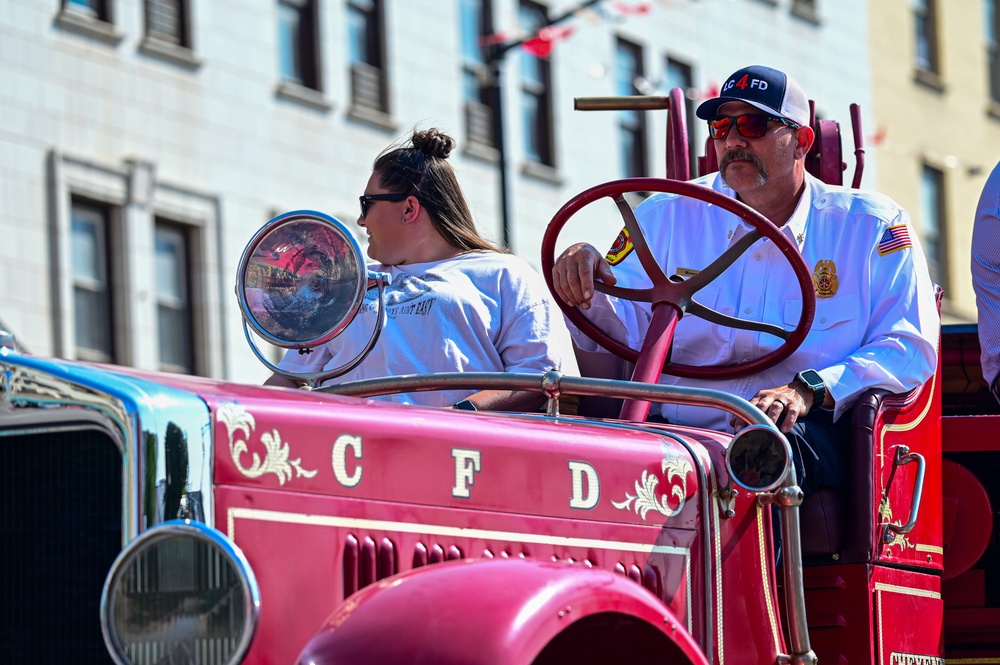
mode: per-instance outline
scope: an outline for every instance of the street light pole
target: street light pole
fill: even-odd
[[[504,62],[508,53],[514,49],[535,38],[546,28],[556,25],[574,16],[581,11],[595,5],[603,0],[588,0],[550,19],[535,29],[531,36],[493,45],[488,49],[487,60],[490,84],[492,88],[491,100],[493,105],[493,129],[498,158],[501,222],[502,237],[504,246],[511,249],[512,233],[510,218],[509,183],[504,128],[503,83]]]

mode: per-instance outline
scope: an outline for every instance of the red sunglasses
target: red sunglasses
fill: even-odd
[[[718,116],[708,122],[711,138],[717,140],[725,139],[733,127],[733,119],[741,135],[746,138],[761,138],[767,134],[770,122],[778,122],[798,130],[802,126],[788,119],[770,115],[758,114],[745,114],[738,116]]]

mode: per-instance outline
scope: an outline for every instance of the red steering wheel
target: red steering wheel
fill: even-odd
[[[577,327],[605,349],[636,364],[635,380],[654,381],[660,372],[687,378],[728,379],[755,373],[773,366],[788,358],[801,344],[811,327],[815,312],[815,296],[810,273],[796,246],[768,219],[737,200],[707,187],[688,182],[655,178],[632,178],[605,183],[591,188],[575,196],[558,211],[548,225],[542,244],[542,262],[544,278],[560,307]],[[552,280],[556,239],[570,218],[586,206],[604,197],[612,198],[618,207],[638,257],[653,286],[641,289],[610,286],[598,281],[594,288],[604,293],[621,298],[652,304],[652,317],[643,348],[638,351],[614,339],[587,319],[580,310],[565,303],[555,293]],[[623,195],[630,192],[666,192],[701,200],[729,211],[753,226],[754,230],[735,243],[707,267],[688,279],[668,278],[652,254],[629,205]],[[792,268],[799,284],[803,305],[799,319],[794,329],[787,331],[777,326],[728,316],[697,303],[692,296],[720,275],[761,237],[766,237],[774,243]],[[667,360],[676,322],[685,312],[720,325],[769,333],[785,340],[778,348],[756,359],[724,366],[701,366],[671,363]]]

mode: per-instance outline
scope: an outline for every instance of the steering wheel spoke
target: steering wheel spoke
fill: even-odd
[[[727,269],[758,240],[763,236],[758,229],[754,229],[739,239],[714,261],[708,266],[695,275],[684,281],[689,285],[692,295],[706,286],[717,278]]]
[[[788,331],[778,326],[761,322],[750,321],[726,315],[693,301],[686,308],[686,313],[723,326],[739,329],[761,332],[775,336],[786,341],[791,335],[793,331]]]
[[[640,262],[654,286],[670,282],[668,278],[653,255],[643,234],[631,206],[625,199],[624,194],[620,194],[613,199],[622,216],[633,245],[634,251],[636,251]]]

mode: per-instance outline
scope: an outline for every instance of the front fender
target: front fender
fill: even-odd
[[[658,599],[630,579],[612,572],[563,563],[518,559],[455,561],[417,569],[382,580],[345,600],[324,623],[298,658],[301,665],[336,665],[348,663],[462,665],[621,662],[651,657],[656,662],[707,664],[703,654],[681,623]]]

